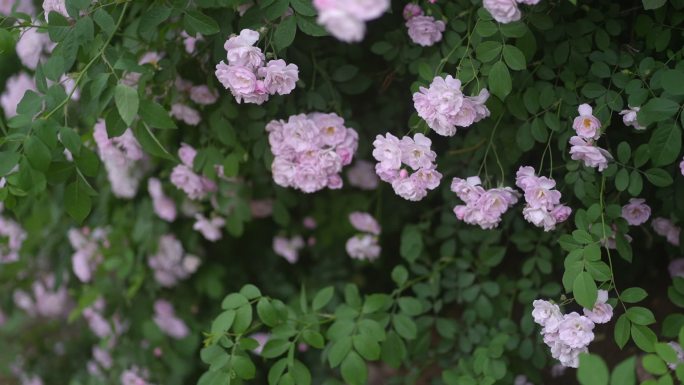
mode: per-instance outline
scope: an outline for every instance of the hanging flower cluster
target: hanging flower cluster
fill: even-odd
[[[75,251],[72,257],[72,266],[75,276],[82,282],[90,282],[95,271],[99,265],[104,260],[100,249],[109,247],[109,243],[106,236],[108,232],[101,228],[90,229],[87,226],[79,229],[73,228],[69,230],[68,237],[71,244]]]
[[[110,182],[113,194],[120,198],[131,199],[136,195],[140,181],[143,175],[141,164],[144,155],[141,146],[130,129],[126,129],[122,135],[115,137],[109,138],[104,120],[100,118],[97,122],[94,127],[93,139],[95,140],[98,150],[98,154],[104,165]]]
[[[455,193],[466,205],[456,205],[453,210],[458,219],[468,224],[478,225],[483,229],[491,229],[497,227],[501,221],[503,214],[518,201],[518,197],[519,193],[509,187],[495,188],[485,190],[481,185],[481,180],[477,175],[466,179],[457,178],[453,178],[451,185],[451,191]]]
[[[27,91],[36,91],[35,79],[24,72],[21,72],[12,76],[7,79],[4,91],[0,97],[0,103],[7,118],[15,117],[17,114],[16,110],[19,103]]]
[[[174,287],[179,281],[187,278],[196,271],[200,264],[200,259],[196,256],[190,254],[186,254],[180,241],[175,238],[175,236],[168,234],[161,237],[158,243],[158,249],[156,253],[148,258],[148,264],[154,271],[155,280],[162,286],[167,287]]]
[[[361,41],[364,37],[366,28],[365,22],[378,18],[390,8],[390,0],[314,0],[313,4],[318,13],[318,23],[326,28],[329,33],[337,39],[348,43]]]
[[[574,312],[563,315],[558,305],[544,300],[534,300],[533,305],[534,309],[532,313],[535,323],[539,324],[542,328],[541,332],[544,342],[550,347],[552,356],[559,361],[563,366],[575,368],[579,366],[579,354],[588,352],[588,346],[594,339],[593,330],[596,324],[603,324],[609,322],[613,314],[613,307],[607,303],[608,293],[604,290],[599,290],[597,301],[592,309],[583,308],[584,316]]]
[[[516,186],[523,190],[526,203],[523,213],[526,220],[538,227],[543,227],[545,231],[549,231],[554,230],[557,223],[564,222],[570,215],[572,211],[570,207],[560,204],[561,193],[555,189],[556,184],[555,180],[545,177],[540,177],[536,176],[534,168],[527,166],[521,166],[516,174]]]
[[[467,127],[489,116],[490,112],[485,104],[489,97],[488,89],[482,89],[477,96],[464,96],[461,89],[461,81],[452,77],[450,74],[445,77],[435,77],[428,88],[420,87],[419,91],[413,94],[414,106],[419,116],[426,121],[429,127],[441,136],[453,136],[457,131],[457,127]]]
[[[148,178],[148,192],[152,200],[154,211],[158,217],[168,222],[173,222],[177,215],[176,205],[173,200],[166,196],[163,191],[161,181],[156,178]]]
[[[584,165],[588,167],[598,168],[599,173],[607,167],[609,160],[613,158],[607,151],[597,146],[596,141],[600,137],[601,123],[592,113],[592,107],[587,104],[581,104],[578,108],[579,115],[573,120],[573,128],[577,135],[570,138],[569,142],[571,146],[570,151],[571,159],[583,161]]]
[[[381,231],[380,224],[370,214],[363,212],[352,212],[349,216],[349,220],[353,227],[361,233],[355,235],[346,242],[346,249],[348,254],[355,259],[373,261],[379,257],[381,249],[378,243],[378,237]]]
[[[295,88],[299,73],[297,65],[293,64],[287,64],[283,59],[271,60],[265,63],[265,56],[260,48],[254,46],[259,39],[259,32],[247,29],[243,29],[238,36],[232,36],[225,42],[224,47],[227,53],[228,65],[223,61],[216,65],[216,76],[225,88],[230,90],[237,102],[253,103],[259,105],[267,101],[271,95],[277,94],[282,95],[288,94]]]
[[[63,282],[58,286],[56,286],[56,278],[52,273],[41,279],[36,279],[32,284],[30,294],[22,290],[16,290],[13,294],[13,299],[16,306],[24,311],[30,316],[35,317],[58,318],[66,316],[69,311],[69,299],[65,282]]]
[[[0,215],[0,264],[19,261],[19,252],[27,236],[27,235],[23,228],[15,221],[4,216]],[[2,213],[4,207],[0,203],[0,213]]]
[[[378,161],[375,168],[380,179],[391,184],[396,194],[407,200],[414,201],[419,201],[426,197],[428,191],[437,188],[443,175],[436,170],[436,153],[431,150],[431,140],[422,134],[415,134],[413,138],[406,136],[400,140],[389,132],[385,136],[378,135],[373,143],[374,149],[372,153],[374,158]],[[402,166],[407,165],[408,169]],[[413,173],[409,174],[412,169]]]
[[[343,183],[340,173],[343,167],[351,163],[358,146],[358,135],[355,130],[345,127],[345,121],[336,114],[313,113],[306,115],[302,114],[290,116],[287,121],[275,120],[268,123],[266,129],[269,134],[269,142],[274,158],[272,165],[273,178],[275,183],[283,187],[292,187],[307,193],[315,192],[327,187],[331,189],[338,189],[342,187]]]
[[[446,25],[443,21],[437,20],[432,16],[427,16],[423,14],[423,10],[416,3],[409,3],[404,7],[403,15],[406,20],[406,25],[409,36],[414,43],[425,47],[434,45],[436,43],[442,40],[442,33],[444,32]]]
[[[499,23],[505,24],[521,20],[521,13],[517,3],[531,5],[536,5],[541,0],[483,0],[483,6],[492,16]]]

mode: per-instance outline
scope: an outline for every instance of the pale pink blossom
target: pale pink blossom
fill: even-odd
[[[409,36],[414,43],[425,47],[434,45],[436,43],[442,40],[442,34],[445,29],[445,23],[440,20],[436,20],[431,16],[418,15],[410,18],[406,23],[406,28],[407,26]]]
[[[270,94],[274,94],[285,95],[291,93],[296,86],[296,83],[299,78],[299,73],[297,65],[293,64],[288,64],[282,59],[271,60],[263,67],[259,68],[258,73],[264,80],[264,85]]]
[[[44,11],[45,19],[48,22],[48,17],[50,12],[56,12],[68,18],[69,16],[65,4],[65,0],[43,0],[42,6]]]
[[[399,143],[401,152],[401,162],[416,170],[423,168],[430,168],[436,159],[436,153],[431,150],[432,141],[421,133],[416,133],[413,138],[407,136],[403,137]]]
[[[595,145],[594,141],[590,139],[586,139],[579,136],[572,136],[569,141],[571,147],[569,151],[573,160],[579,160],[583,162],[585,166],[590,167],[597,168],[600,173],[602,171],[608,167],[608,161],[613,159],[611,155],[605,150]]]
[[[355,259],[373,261],[379,257],[381,249],[377,242],[377,237],[370,234],[358,234],[348,240],[345,247],[348,254]]]
[[[39,32],[37,28],[26,28],[21,33],[19,39],[16,44],[16,52],[23,65],[34,71],[41,60],[46,58],[47,54],[51,52],[55,45],[50,39],[47,33]]]
[[[148,258],[148,264],[154,271],[155,280],[161,285],[165,287],[174,287],[179,281],[187,278],[198,269],[200,261],[196,256],[185,253],[181,243],[172,235],[164,235],[159,240],[156,253]]]
[[[585,139],[598,139],[600,135],[601,123],[593,114],[592,107],[587,104],[581,104],[578,108],[579,116],[576,117],[573,122],[573,129],[576,131],[577,135]]]
[[[640,225],[646,222],[649,218],[651,214],[651,210],[649,206],[645,204],[645,200],[643,199],[631,198],[628,204],[622,207],[622,217],[626,220],[629,225],[636,226]]]
[[[20,256],[19,253],[23,244],[27,237],[27,234],[20,224],[11,219],[4,216],[0,216],[0,265],[4,263],[9,263],[18,261]]]
[[[224,44],[224,49],[226,50],[228,63],[232,66],[238,66],[253,69],[261,67],[265,59],[263,52],[259,48],[254,46],[259,39],[259,33],[253,30],[247,29],[243,29],[240,34],[231,36]]]
[[[669,263],[668,268],[669,273],[672,278],[679,277],[684,277],[684,258],[678,258],[673,260]]]
[[[390,0],[314,0],[313,4],[318,12],[318,23],[322,25],[335,37],[339,40],[346,42],[357,42],[363,39],[365,32],[365,22],[378,18],[386,11],[390,8]]]
[[[647,128],[639,124],[637,117],[641,107],[634,107],[628,106],[628,109],[623,110],[618,113],[622,116],[623,122],[626,126],[630,127],[630,126],[637,130],[644,130]]]
[[[196,222],[193,226],[193,229],[201,233],[205,239],[214,242],[220,240],[222,237],[221,227],[222,229],[225,224],[225,219],[217,216],[215,216],[210,219],[208,219],[199,213],[195,215]]]
[[[679,165],[681,174],[684,176],[684,158],[683,158]]]
[[[276,236],[273,240],[273,248],[276,254],[281,256],[286,259],[289,263],[293,264],[297,262],[299,258],[299,251],[305,246],[304,241],[301,236],[296,236],[291,238],[287,238],[282,236]]]
[[[143,174],[141,166],[139,161],[143,158],[142,148],[130,129],[127,129],[121,136],[109,138],[106,128],[104,120],[100,119],[95,123],[93,136],[98,148],[98,153],[105,166],[112,190],[116,197],[129,199],[134,197],[137,191],[140,180]]]
[[[184,122],[189,125],[193,126],[197,126],[201,121],[201,117],[198,111],[193,108],[181,103],[176,103],[172,105],[171,111],[171,115],[175,118]]]
[[[10,15],[13,11],[25,13],[30,15],[35,14],[35,8],[32,1],[22,0],[0,0],[0,14],[6,15]]]
[[[575,312],[574,312],[564,315],[563,319],[559,325],[559,340],[571,348],[582,348],[587,346],[594,338],[593,330],[595,325],[588,317],[582,316]]]
[[[7,118],[13,117],[17,115],[17,106],[24,96],[27,91],[36,91],[36,87],[34,79],[25,72],[21,72],[8,78],[4,87],[4,91],[0,97],[0,104],[2,107]]]
[[[375,235],[379,235],[381,231],[381,228],[378,222],[369,214],[364,212],[360,212],[356,211],[349,214],[349,220],[353,227],[357,230],[363,232],[369,233]]]
[[[521,13],[515,0],[483,0],[483,6],[492,16],[497,22],[505,24],[520,20],[521,16]]]
[[[379,184],[379,180],[372,163],[364,160],[357,160],[354,164],[347,172],[347,178],[350,185],[365,190],[373,190],[377,188]]]
[[[668,242],[675,246],[679,246],[680,242],[680,234],[681,230],[680,227],[674,225],[674,223],[668,219],[660,217],[652,219],[652,226],[655,232],[659,235],[666,237]]]
[[[453,178],[451,185],[451,189],[466,205],[456,205],[453,210],[457,219],[469,224],[477,225],[484,229],[491,229],[497,227],[501,220],[504,213],[518,201],[519,194],[514,190],[508,187],[485,190],[480,185],[480,179],[477,177],[471,177],[467,179]]]
[[[171,303],[165,300],[160,299],[155,301],[154,306],[154,315],[153,319],[156,325],[166,334],[175,339],[182,339],[186,337],[190,334],[190,331],[186,324],[179,318],[175,315],[175,311]]]
[[[192,200],[200,200],[205,198],[210,193],[216,190],[216,186],[213,181],[197,174],[184,164],[180,164],[173,168],[170,176],[170,180],[173,185],[185,192],[186,195]]]
[[[595,304],[593,308],[591,309],[584,308],[583,311],[585,316],[593,322],[597,324],[603,324],[609,322],[612,317],[613,313],[613,309],[611,305],[607,303],[608,297],[608,292],[605,290],[598,290],[598,296]]]
[[[13,294],[15,305],[23,310],[29,315],[33,317],[58,318],[66,316],[69,312],[69,299],[66,286],[64,281],[60,286],[55,287],[56,281],[55,276],[51,274],[36,280],[32,283],[30,293],[20,290],[15,290]]]
[[[196,50],[196,45],[198,41],[203,41],[204,39],[202,35],[198,33],[194,36],[190,36],[186,31],[182,31],[181,34],[182,39],[183,37],[183,42],[185,50],[188,54],[193,54]]]
[[[173,222],[177,215],[176,205],[173,200],[169,198],[164,194],[160,180],[155,178],[150,178],[148,181],[148,192],[153,201],[153,207],[157,216],[168,222]]]
[[[134,366],[122,372],[120,379],[121,385],[154,385],[148,381],[149,372],[145,369],[141,369],[135,366]]]
[[[263,352],[263,348],[268,341],[270,336],[268,334],[261,332],[257,333],[254,333],[248,337],[257,341],[258,345],[255,349],[251,350],[256,354],[259,355]]]
[[[215,91],[211,89],[206,85],[199,85],[197,86],[192,86],[190,89],[190,99],[196,103],[202,105],[210,105],[215,103],[218,99],[218,95]]]
[[[408,3],[404,8],[403,12],[402,12],[404,19],[408,21],[409,20],[414,17],[423,15],[423,11],[422,9],[418,4],[414,3]]]
[[[71,244],[75,251],[72,257],[72,265],[74,273],[81,282],[90,282],[94,272],[103,260],[101,249],[106,248],[109,244],[106,238],[107,233],[104,229],[98,228],[91,230],[86,227],[79,229],[72,228],[68,232],[68,237]]]

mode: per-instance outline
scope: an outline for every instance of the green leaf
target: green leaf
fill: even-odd
[[[238,376],[243,379],[251,379],[255,377],[256,373],[256,368],[252,361],[246,356],[236,355],[231,357],[231,362],[232,368]]]
[[[510,69],[515,70],[522,70],[526,68],[526,60],[524,55],[521,50],[514,46],[510,45],[505,45],[503,48],[503,56],[506,63]]]
[[[216,21],[212,18],[204,14],[197,10],[189,10],[184,16],[183,21],[185,30],[193,37],[197,32],[203,35],[212,35],[218,33],[220,29]]]
[[[649,327],[641,325],[631,325],[631,332],[632,338],[636,345],[642,350],[649,353],[654,351],[654,345],[658,339],[655,334]]]
[[[317,13],[315,9],[314,9],[310,0],[290,0],[290,4],[294,9],[297,13],[306,16],[315,16]]]
[[[347,356],[350,352],[352,347],[352,338],[348,336],[340,339],[332,344],[328,356],[328,360],[331,368],[337,367]]]
[[[95,12],[93,16],[94,22],[108,35],[112,35],[116,29],[116,25],[114,19],[102,8],[98,8]]]
[[[150,34],[156,30],[159,25],[168,19],[171,14],[171,9],[166,6],[157,4],[159,5],[154,5],[143,12],[138,25],[138,32],[141,34],[146,35]]]
[[[398,301],[399,306],[403,313],[410,316],[417,316],[423,312],[423,307],[421,302],[415,298],[411,297],[400,297]]]
[[[7,175],[18,163],[20,158],[20,154],[8,151],[0,151],[0,177]]]
[[[637,116],[639,123],[644,126],[647,126],[652,123],[662,121],[667,119],[674,115],[679,110],[679,104],[671,100],[663,98],[652,98],[643,106],[642,106]]]
[[[77,156],[80,154],[81,144],[81,140],[79,136],[73,129],[66,127],[60,127],[59,134],[60,140],[64,145],[66,149],[70,151],[73,155]]]
[[[655,129],[652,134],[648,144],[651,156],[651,162],[655,167],[669,165],[679,158],[682,142],[682,136],[681,129],[674,123],[666,122]]]
[[[359,68],[353,65],[346,64],[339,67],[334,71],[332,75],[332,79],[339,82],[345,82],[350,80],[354,78],[359,72]]]
[[[621,168],[618,172],[615,177],[615,185],[617,190],[620,191],[625,191],[629,185],[630,179],[628,170],[625,168]]]
[[[636,303],[641,301],[647,297],[647,293],[644,289],[637,287],[632,287],[622,291],[620,295],[620,299],[624,302],[629,303]]]
[[[174,121],[170,116],[168,111],[159,104],[151,100],[142,100],[140,103],[140,116],[144,122],[151,127],[162,129],[175,129],[177,127]]]
[[[350,385],[366,385],[367,377],[367,366],[361,357],[356,352],[352,352],[343,360],[341,367],[341,373],[344,381]]]
[[[302,334],[304,341],[309,345],[315,348],[322,349],[325,344],[324,336],[320,333],[312,330],[306,329]]]
[[[391,276],[393,281],[399,286],[401,286],[407,281],[408,277],[408,273],[407,269],[403,266],[401,265],[397,265],[392,271]]]
[[[647,372],[658,375],[662,375],[667,373],[668,369],[666,364],[661,358],[654,354],[648,354],[643,357],[641,361],[642,365]]]
[[[659,357],[660,357],[665,361],[669,363],[677,363],[678,359],[677,354],[671,345],[667,343],[662,342],[655,344],[655,350]]]
[[[613,370],[611,377],[610,385],[636,385],[636,372],[635,368],[636,358],[634,357],[630,357],[617,365]]]
[[[395,314],[392,318],[392,324],[395,330],[399,335],[405,339],[410,340],[415,339],[417,334],[417,328],[415,323],[412,319],[405,315],[401,314]]]
[[[659,8],[666,4],[667,0],[642,0],[643,5],[645,10],[650,10]]]
[[[675,95],[684,95],[684,74],[681,70],[675,69],[670,69],[663,72],[661,79],[661,83],[664,90],[669,93]]]
[[[654,186],[659,187],[666,187],[672,184],[673,180],[672,176],[663,169],[655,168],[651,168],[645,172],[646,177]]]
[[[286,48],[290,46],[294,40],[297,30],[297,26],[295,17],[288,17],[282,21],[276,28],[273,39],[273,42],[277,50],[281,50]]]
[[[261,321],[266,325],[271,327],[275,326],[279,323],[279,319],[278,314],[275,308],[267,298],[262,297],[257,304],[257,313]]]
[[[36,136],[29,136],[24,143],[25,154],[31,165],[31,166],[37,170],[44,171],[48,171],[52,157],[49,148]]]
[[[289,348],[291,344],[290,340],[284,339],[269,339],[263,348],[261,355],[265,358],[274,358],[279,356],[286,352]]]
[[[253,313],[252,306],[248,304],[241,307],[237,309],[236,314],[235,320],[233,323],[232,330],[236,333],[243,333],[248,329],[252,322],[253,317]]]
[[[328,35],[327,31],[322,27],[316,23],[315,18],[311,17],[305,17],[297,14],[296,19],[298,28],[303,32],[308,35],[316,37],[324,36]]]
[[[577,378],[580,384],[585,385],[609,385],[609,371],[604,361],[599,356],[585,353],[580,353],[580,363],[577,372]]]
[[[221,336],[225,334],[230,328],[232,326],[236,316],[236,311],[231,309],[223,312],[212,322],[211,329],[211,333],[216,336]]]
[[[333,296],[334,292],[334,287],[330,286],[320,290],[315,296],[312,303],[312,307],[313,311],[317,311],[321,309],[330,302]]]
[[[640,325],[649,325],[655,323],[655,318],[653,314],[649,309],[642,307],[632,307],[627,309],[626,314],[629,319],[635,324]]]
[[[587,272],[581,272],[575,279],[573,285],[573,294],[577,303],[585,308],[592,309],[594,306],[597,299],[598,292],[596,284],[591,275]]]
[[[502,49],[502,44],[498,41],[485,41],[478,45],[475,51],[477,59],[485,63],[490,62],[498,58],[500,54]]]
[[[615,326],[614,331],[614,338],[617,344],[621,349],[625,346],[628,341],[630,336],[631,323],[624,313],[618,319]]]
[[[511,79],[510,74],[506,65],[502,62],[496,62],[492,67],[489,74],[488,84],[490,89],[492,93],[500,99],[504,100],[509,93],[511,92],[512,88],[512,83]]]
[[[380,358],[381,349],[379,344],[376,339],[368,335],[361,334],[353,336],[353,347],[364,359],[369,360],[376,360]]]
[[[118,84],[115,89],[115,102],[120,116],[125,123],[130,126],[138,112],[139,104],[138,92],[132,87],[122,84]]]
[[[64,195],[64,202],[67,213],[76,221],[80,224],[87,217],[91,210],[92,206],[92,202],[84,181],[79,176],[77,179],[66,187]]]
[[[231,309],[236,309],[245,305],[249,302],[247,298],[243,295],[238,293],[232,293],[227,295],[222,302],[221,307],[226,310]]]
[[[404,227],[401,237],[400,249],[400,253],[402,257],[410,262],[414,262],[420,255],[422,251],[423,247],[422,235],[419,229],[415,226],[410,225]]]

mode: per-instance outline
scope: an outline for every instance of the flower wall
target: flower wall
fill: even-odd
[[[684,153],[682,149],[684,86],[684,1],[484,0],[44,0],[0,0],[0,283],[0,384],[234,385],[507,384],[657,385],[684,382]]]

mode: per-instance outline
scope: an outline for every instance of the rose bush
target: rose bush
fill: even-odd
[[[484,0],[134,0],[0,0],[0,77],[4,85],[0,98],[0,384],[297,384],[513,384],[654,385],[684,382],[684,162],[682,144],[684,88],[684,1]]]

